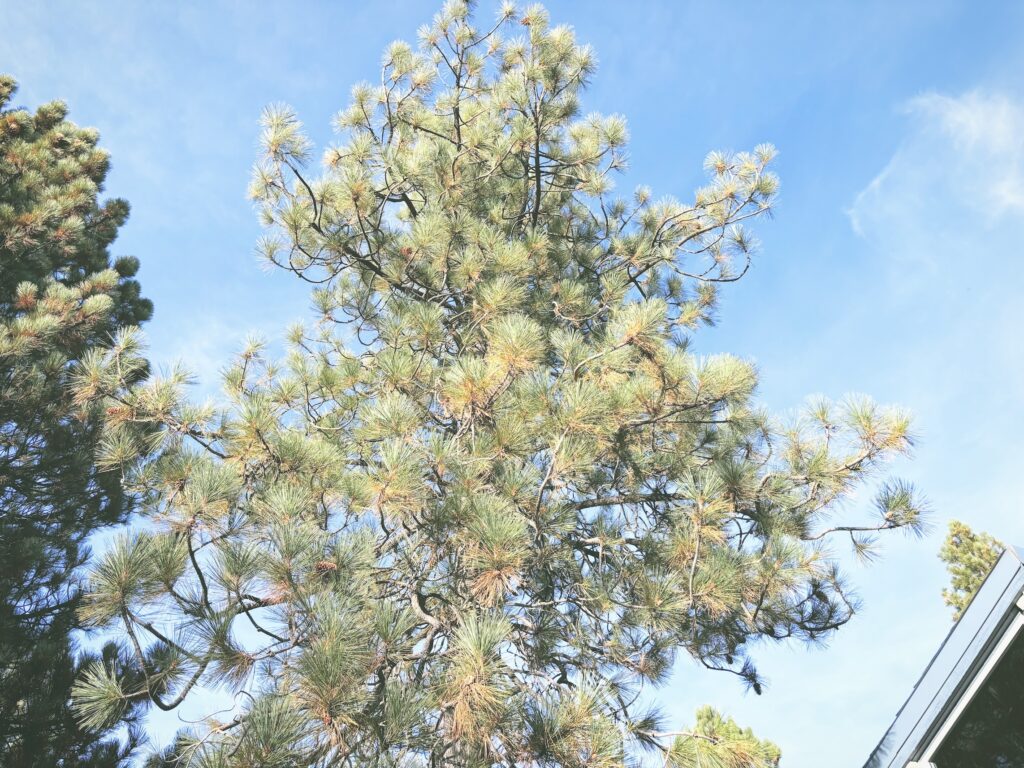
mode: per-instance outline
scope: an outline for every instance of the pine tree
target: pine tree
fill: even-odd
[[[950,586],[942,591],[943,601],[953,609],[953,621],[958,620],[986,578],[1006,546],[986,533],[975,533],[967,524],[954,520],[949,523],[948,533],[939,554],[940,559],[946,564],[950,579]]]
[[[98,201],[110,160],[97,146],[97,133],[66,122],[67,107],[58,101],[41,106],[35,113],[9,106],[17,84],[10,77],[0,77],[0,580],[0,766],[115,765],[122,747],[96,730],[79,728],[70,710],[70,690],[80,659],[69,640],[81,591],[77,572],[87,555],[85,540],[96,529],[124,521],[129,507],[117,472],[98,470],[92,458],[105,425],[101,401],[76,399],[69,386],[76,364],[109,341],[113,332],[149,318],[152,305],[139,295],[135,258],[111,259],[108,250],[129,210],[123,200]],[[126,386],[136,382],[145,370],[140,359],[134,371],[123,371]],[[100,662],[115,667],[116,650],[107,647]]]
[[[308,172],[313,149],[288,107],[269,108],[251,191],[269,231],[260,248],[266,258],[312,283],[317,322],[289,330],[290,352],[278,362],[255,340],[225,372],[223,406],[189,404],[182,371],[124,393],[109,359],[79,377],[83,396],[109,395],[110,436],[105,457],[145,499],[150,526],[127,534],[93,570],[83,617],[98,626],[120,626],[149,678],[141,686],[108,677],[81,686],[80,712],[94,723],[114,722],[126,702],[146,698],[170,710],[200,687],[219,684],[238,691],[236,712],[188,733],[154,762],[204,766],[453,765],[617,766],[644,754],[672,767],[775,765],[779,750],[713,712],[701,710],[695,726],[678,730],[643,705],[645,690],[665,682],[680,652],[711,669],[731,672],[760,694],[763,683],[747,651],[758,640],[820,641],[848,621],[855,607],[827,543],[837,535],[867,553],[876,532],[919,527],[922,505],[904,482],[879,481],[873,519],[835,520],[840,502],[889,456],[911,448],[908,416],[856,397],[838,405],[820,401],[786,421],[757,406],[755,366],[731,355],[697,356],[688,349],[691,336],[714,317],[718,287],[744,275],[754,246],[744,222],[768,215],[777,187],[769,145],[741,154],[712,153],[705,162],[710,179],[691,202],[615,193],[612,180],[624,165],[627,133],[623,118],[581,113],[580,96],[594,69],[594,55],[539,7],[503,9],[493,28],[478,30],[466,2],[450,2],[420,34],[420,51],[398,41],[386,51],[380,85],[360,85],[336,120],[342,143],[327,150],[320,175]],[[147,461],[134,462],[142,426],[160,428],[164,443]]]

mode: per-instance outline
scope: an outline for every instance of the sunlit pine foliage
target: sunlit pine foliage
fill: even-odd
[[[385,52],[380,82],[357,86],[336,121],[339,137],[318,168],[297,116],[283,105],[267,109],[251,191],[268,231],[259,247],[265,259],[312,283],[317,320],[289,332],[289,352],[279,361],[254,341],[224,373],[224,406],[194,406],[182,397],[183,374],[154,381],[112,398],[111,463],[138,452],[137,429],[159,427],[165,442],[145,463],[123,462],[126,479],[144,497],[152,531],[127,537],[95,571],[85,617],[98,625],[123,627],[143,666],[154,669],[152,698],[170,710],[199,686],[221,683],[239,692],[235,711],[196,729],[158,760],[196,766],[620,766],[636,758],[677,767],[775,765],[779,751],[715,713],[703,710],[692,727],[678,727],[641,705],[682,655],[762,691],[749,649],[760,640],[820,641],[848,621],[854,608],[828,543],[836,536],[866,552],[874,532],[919,527],[921,506],[909,487],[879,475],[885,460],[912,447],[908,416],[857,397],[838,404],[816,402],[792,418],[774,418],[757,405],[755,365],[730,355],[696,356],[688,340],[714,318],[719,288],[746,272],[755,243],[745,225],[769,214],[776,192],[771,146],[707,157],[708,182],[689,202],[615,190],[628,139],[624,118],[585,113],[580,97],[595,68],[594,54],[539,7],[504,7],[495,25],[478,25],[466,3],[451,1],[421,33],[418,48],[397,41]],[[874,477],[875,504],[840,504]],[[97,385],[115,393],[121,382],[97,371]]]
[[[947,536],[938,556],[946,565],[950,580],[950,584],[942,593],[945,604],[953,609],[953,620],[959,619],[1006,547],[1002,543],[986,533],[977,533],[967,525],[959,521],[954,520],[949,523]]]

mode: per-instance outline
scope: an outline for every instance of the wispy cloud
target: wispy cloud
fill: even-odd
[[[933,497],[939,518],[959,517],[1010,541],[1024,542],[1024,519],[1017,509],[1017,460],[1000,447],[1015,444],[1023,422],[1019,384],[1024,378],[1024,351],[1018,338],[1024,322],[1024,264],[1019,234],[1024,222],[1024,103],[1005,93],[973,89],[959,96],[931,93],[911,99],[905,106],[910,122],[908,133],[890,160],[855,199],[848,212],[852,228],[863,238],[883,278],[870,306],[860,313],[873,347],[900,345],[900,356],[885,370],[901,400],[917,410],[924,444],[914,469]]]
[[[1004,95],[973,91],[957,98],[932,93],[915,99],[908,105],[911,111],[929,120],[930,124],[946,135],[957,154],[953,167],[956,182],[967,182],[960,192],[967,202],[976,209],[994,216],[1024,212],[1024,107]]]
[[[912,99],[904,107],[913,124],[907,138],[885,167],[856,198],[848,212],[855,232],[870,240],[889,240],[904,235],[931,246],[937,235],[944,239],[950,232],[971,236],[998,224],[1006,217],[1024,214],[1024,106],[1004,94],[974,90],[957,97],[932,92]],[[922,256],[925,249],[899,248],[897,254]]]

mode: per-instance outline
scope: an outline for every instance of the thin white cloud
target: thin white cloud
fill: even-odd
[[[932,501],[932,535],[890,559],[861,580],[863,598],[872,616],[866,625],[879,641],[862,638],[859,650],[844,645],[860,628],[849,628],[829,656],[839,670],[860,669],[858,680],[878,692],[860,723],[875,721],[877,739],[941,639],[946,613],[937,596],[946,579],[935,557],[949,518],[959,518],[1010,543],[1024,543],[1024,515],[1020,514],[1019,461],[1013,450],[1024,423],[1019,384],[1024,380],[1024,348],[1018,339],[1024,323],[1024,265],[1020,235],[1024,222],[1024,100],[1005,92],[977,89],[958,95],[928,93],[905,102],[906,132],[892,155],[854,199],[847,213],[861,245],[852,254],[864,279],[849,290],[853,299],[838,311],[835,324],[823,330],[818,342],[823,349],[842,349],[853,359],[876,362],[871,391],[881,390],[916,413],[915,425],[922,439],[915,459],[905,471]],[[858,653],[872,656],[870,663],[859,663]],[[911,635],[900,635],[899,627],[914,627]],[[848,698],[861,701],[864,692]]]
[[[855,198],[848,212],[852,227],[864,240],[877,265],[871,305],[856,321],[903,343],[901,384],[913,398],[909,404],[935,419],[937,429],[965,402],[984,403],[1003,412],[983,410],[957,426],[958,435],[996,435],[1021,421],[1017,388],[1005,384],[1024,378],[1024,355],[1018,338],[1024,315],[1020,297],[1024,287],[1024,265],[1019,233],[1024,223],[1024,103],[1006,94],[976,89],[955,97],[935,92],[914,98],[904,106],[911,123],[906,136],[890,160]],[[953,456],[959,450],[951,443],[943,447]],[[993,461],[990,483],[998,479]],[[930,440],[945,439],[933,432]]]
[[[856,198],[848,213],[855,232],[869,240],[891,242],[894,236],[905,235],[926,244],[953,234],[956,239],[995,226],[1006,218],[1024,214],[1024,106],[1006,95],[975,89],[957,97],[932,92],[910,100],[904,107],[913,124],[907,138],[886,166]],[[901,247],[896,255],[907,255],[907,249]]]

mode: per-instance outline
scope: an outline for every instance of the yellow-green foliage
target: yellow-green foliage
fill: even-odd
[[[986,578],[1005,547],[1002,543],[986,533],[976,533],[964,523],[954,520],[949,523],[948,533],[939,555],[941,560],[946,564],[950,577],[950,586],[942,592],[945,603],[952,608],[954,620],[959,619],[971,600]]]
[[[386,51],[380,83],[357,86],[336,121],[340,136],[317,171],[296,114],[279,105],[264,114],[263,150],[250,189],[269,231],[260,248],[267,260],[315,282],[316,323],[290,330],[291,352],[278,364],[251,346],[224,375],[230,401],[214,414],[160,403],[176,381],[138,386],[127,403],[137,422],[162,425],[165,442],[153,457],[131,469],[160,537],[185,539],[190,553],[185,575],[162,591],[105,588],[97,573],[95,606],[122,605],[133,631],[146,632],[140,617],[157,611],[180,630],[181,655],[194,680],[226,679],[215,667],[235,658],[258,702],[240,713],[239,726],[213,731],[197,750],[219,765],[249,765],[247,718],[281,700],[299,720],[304,765],[621,765],[647,747],[680,765],[770,766],[778,753],[727,722],[703,713],[688,741],[634,707],[639,688],[664,682],[678,653],[737,675],[760,692],[761,683],[745,649],[760,639],[817,640],[844,624],[852,611],[826,542],[837,534],[866,548],[871,532],[918,526],[920,507],[903,485],[884,485],[869,519],[838,520],[840,501],[887,458],[911,447],[906,416],[856,399],[835,406],[816,403],[789,419],[772,418],[757,405],[755,365],[727,354],[701,358],[688,351],[688,337],[713,317],[718,287],[743,275],[753,250],[743,224],[770,211],[777,184],[769,169],[773,148],[708,156],[708,184],[690,201],[615,193],[613,181],[624,164],[627,134],[623,118],[586,114],[579,103],[595,57],[540,7],[505,8],[493,28],[478,28],[464,2],[450,2],[421,33],[419,49],[398,42]],[[197,618],[234,627],[247,656],[224,648],[223,633],[195,633]]]

